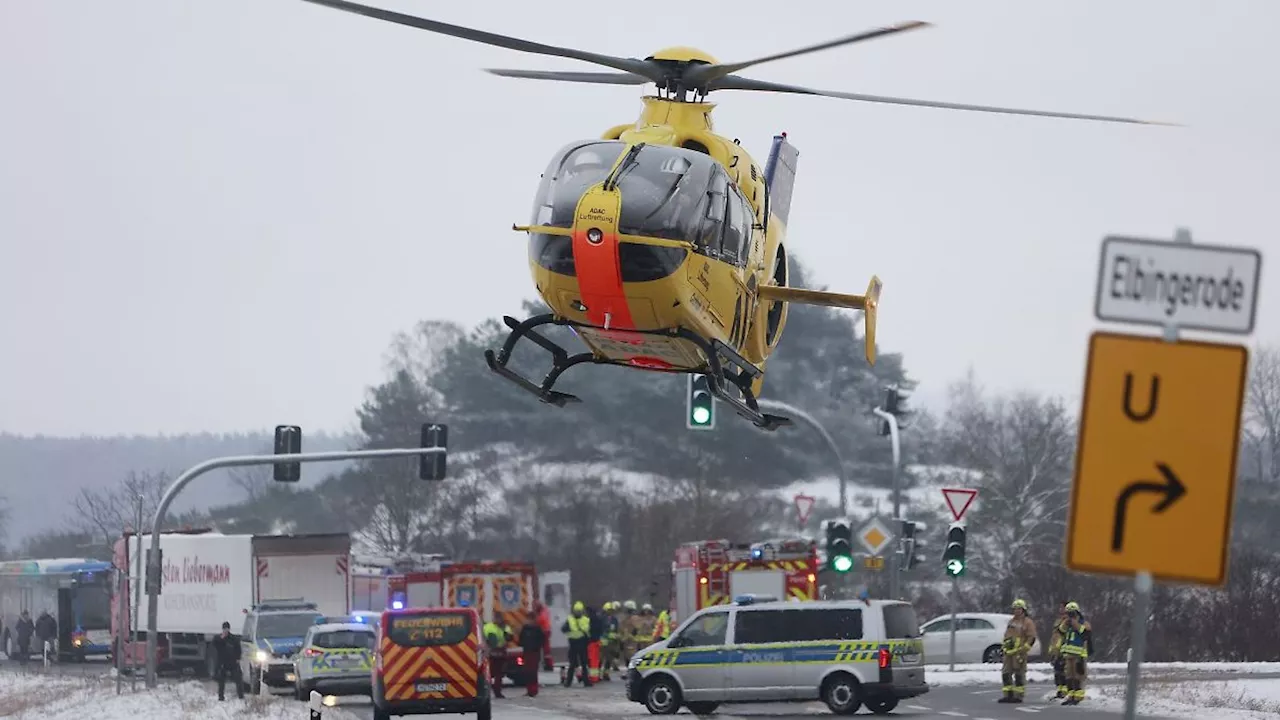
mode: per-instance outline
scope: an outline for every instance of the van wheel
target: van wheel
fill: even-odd
[[[861,703],[859,696],[859,688],[857,682],[851,675],[841,672],[832,675],[824,682],[821,691],[821,698],[833,713],[843,715],[851,715],[856,713]]]
[[[868,710],[876,714],[887,714],[893,711],[899,703],[899,699],[895,697],[881,697],[879,698],[869,699],[864,703]]]
[[[1003,660],[1003,653],[1001,647],[998,645],[992,645],[983,651],[982,661],[985,663],[1001,663]]]
[[[679,688],[671,678],[664,676],[658,676],[645,685],[643,696],[646,709],[652,714],[673,714],[677,712],[681,704],[681,694]]]
[[[390,713],[375,706],[373,710],[373,720],[390,720],[391,716]]]
[[[492,706],[491,701],[486,701],[477,711],[477,720],[491,720],[491,714]]]
[[[719,702],[702,701],[700,702],[689,702],[686,705],[692,713],[699,716],[712,714],[718,707]]]

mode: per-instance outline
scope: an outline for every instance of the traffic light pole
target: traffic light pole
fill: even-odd
[[[151,530],[149,558],[147,562],[146,585],[148,599],[147,628],[146,686],[150,689],[156,688],[158,606],[159,582],[162,569],[160,565],[160,532],[168,509],[178,494],[195,478],[215,469],[285,463],[297,463],[416,456],[448,452],[444,447],[407,448],[270,455],[231,456],[210,459],[186,470],[167,488],[155,512]]]
[[[768,399],[759,399],[758,404],[761,410],[769,409],[785,413],[806,423],[824,439],[836,462],[839,482],[839,507],[840,517],[847,517],[847,488],[848,480],[846,466],[838,446],[829,432],[815,417],[801,409],[787,403]],[[895,489],[895,514],[896,510],[897,497]]]
[[[874,408],[873,413],[889,425],[892,454],[892,487],[895,542],[890,564],[890,599],[900,599],[900,577],[903,552],[901,530],[900,447],[899,427],[896,416],[880,408]]]
[[[951,672],[955,672],[956,646],[957,604],[958,604],[958,577],[953,576],[951,580],[950,607],[951,605],[950,642],[949,668]]]

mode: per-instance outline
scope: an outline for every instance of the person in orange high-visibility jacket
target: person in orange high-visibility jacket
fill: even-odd
[[[672,628],[668,611],[665,608],[658,616],[655,624],[651,642],[655,643],[666,639],[670,634]]]
[[[594,606],[587,609],[589,619],[588,661],[589,667],[589,676],[592,684],[598,683],[601,679],[601,657],[600,644],[605,631],[603,617]]]
[[[535,599],[532,607],[536,617],[536,622],[543,632],[544,643],[541,655],[542,657],[543,668],[547,671],[553,670],[553,659],[551,649],[551,617],[549,609],[541,602]]]

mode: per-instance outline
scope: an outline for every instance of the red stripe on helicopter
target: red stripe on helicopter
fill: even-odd
[[[574,229],[572,237],[572,247],[581,300],[587,308],[586,312],[591,325],[608,330],[634,330],[635,326],[624,291],[620,264],[617,234],[602,229],[601,239],[598,244],[589,243],[586,228]],[[636,342],[637,337],[632,333],[606,333],[617,340]]]

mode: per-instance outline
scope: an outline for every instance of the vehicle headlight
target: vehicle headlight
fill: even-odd
[[[270,656],[266,651],[262,650],[258,650],[255,655],[255,660],[259,663],[265,663],[269,660]]]
[[[642,658],[643,655],[637,654],[632,657],[628,663],[627,668],[630,669],[636,668]]]

